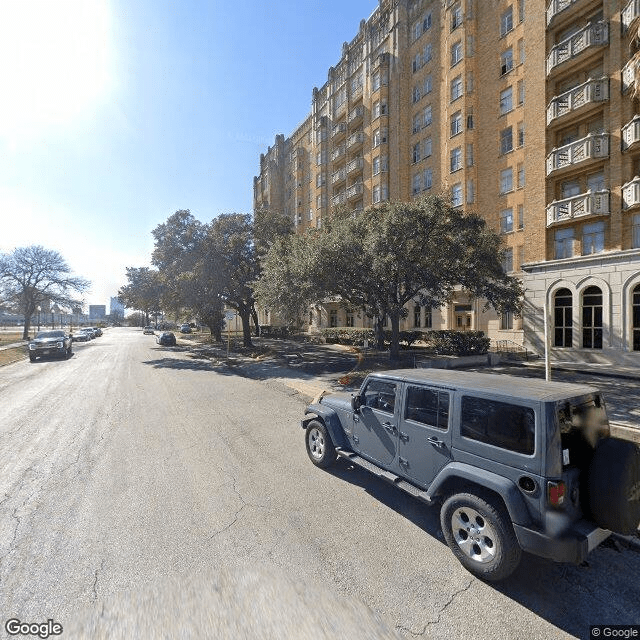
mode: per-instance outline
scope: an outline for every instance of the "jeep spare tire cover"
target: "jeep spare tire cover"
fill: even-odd
[[[624,535],[636,534],[640,521],[640,447],[632,442],[613,438],[599,439],[589,470],[588,488],[589,507],[593,518],[599,526]]]

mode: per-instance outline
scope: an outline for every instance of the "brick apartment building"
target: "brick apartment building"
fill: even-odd
[[[254,208],[271,207],[290,215],[299,233],[319,225],[335,206],[345,205],[355,210],[386,200],[407,201],[429,192],[448,193],[454,205],[478,212],[503,236],[506,249],[505,269],[523,279],[526,290],[523,318],[482,311],[482,303],[460,292],[450,304],[440,309],[411,308],[402,328],[476,329],[485,331],[494,341],[508,340],[543,352],[545,306],[554,359],[640,362],[640,110],[640,1],[564,0],[492,0],[381,0],[350,42],[343,44],[341,59],[328,72],[327,83],[312,91],[312,111],[288,138],[280,134],[260,160],[260,175],[254,179]],[[367,325],[367,320],[332,303],[310,312],[309,327]]]

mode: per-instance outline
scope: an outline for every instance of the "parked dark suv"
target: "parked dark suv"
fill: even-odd
[[[72,354],[72,339],[70,335],[61,330],[40,331],[28,345],[28,349],[30,361],[33,362],[39,357],[45,356],[70,357]]]
[[[500,375],[429,369],[414,369],[370,374],[357,394],[336,393],[322,397],[307,408],[303,425],[308,455],[315,465],[328,468],[339,456],[366,469],[426,503],[439,503],[442,532],[451,550],[468,570],[486,580],[502,580],[517,568],[522,550],[558,561],[579,563],[612,532],[635,534],[640,523],[640,448],[631,442],[611,438],[602,394],[592,386],[551,382]]]

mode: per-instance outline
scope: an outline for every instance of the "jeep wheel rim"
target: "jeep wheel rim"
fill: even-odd
[[[453,512],[451,519],[451,527],[454,538],[458,546],[467,557],[476,562],[483,564],[491,562],[495,558],[497,551],[497,536],[494,529],[484,516],[474,509],[467,507],[460,507]]]
[[[323,435],[318,428],[314,428],[310,430],[308,438],[309,449],[311,454],[314,459],[320,460],[323,458],[325,449],[325,443]]]

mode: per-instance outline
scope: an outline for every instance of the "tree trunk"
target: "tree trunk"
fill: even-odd
[[[400,360],[399,335],[399,325],[400,315],[398,311],[394,311],[390,313],[391,327],[390,356],[390,361],[396,362]]]
[[[255,336],[259,336],[260,334],[259,318],[254,304],[252,304],[251,309],[251,316],[253,320],[255,329]]]
[[[243,305],[241,310],[238,311],[242,321],[243,335],[243,347],[253,347],[251,336],[251,312],[249,308],[245,305]]]
[[[374,321],[376,340],[376,350],[385,350],[384,339],[384,330],[383,326],[384,322],[384,316],[377,316]]]

